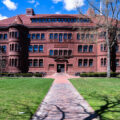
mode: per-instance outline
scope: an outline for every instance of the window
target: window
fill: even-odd
[[[28,63],[29,67],[32,67],[32,59],[29,59]]]
[[[4,34],[4,38],[6,41],[7,37],[7,34]]]
[[[85,34],[81,34],[81,39],[84,40],[85,38]]]
[[[0,53],[3,52],[1,53],[6,53],[6,46],[0,46]]]
[[[90,38],[93,39],[94,37],[93,33],[92,35],[91,33]]]
[[[104,64],[103,61],[103,57],[101,60],[101,66],[105,65]]]
[[[58,34],[56,32],[54,35],[54,39],[58,39]]]
[[[77,33],[77,40],[80,40],[80,35],[81,34]]]
[[[68,35],[68,39],[71,40],[72,38],[72,34],[70,32]]]
[[[3,35],[1,33],[0,36],[0,40],[3,39]]]
[[[50,33],[50,38],[52,41],[53,37],[53,33]]]
[[[117,44],[115,47],[116,52],[120,51],[119,50],[119,46]]]
[[[54,55],[58,55],[58,50],[54,50]]]
[[[62,42],[62,34],[59,34],[59,42]]]
[[[43,52],[43,45],[39,45],[39,52]]]
[[[120,34],[118,34],[118,40],[120,40]]]
[[[88,66],[87,65],[88,60],[86,59],[84,59],[84,67]]]
[[[54,54],[53,50],[50,50],[49,55],[51,56],[55,55]]]
[[[45,38],[45,34],[43,32],[41,35],[41,40],[44,40]]]
[[[72,50],[68,50],[68,55],[71,56],[72,54]]]
[[[93,45],[90,45],[89,48],[89,52],[93,52]]]
[[[31,45],[28,47],[29,51],[29,52],[33,52],[33,46]]]
[[[59,51],[59,55],[62,56],[62,52],[64,51],[60,50]]]
[[[28,34],[27,37],[29,40],[31,38],[31,34]]]
[[[15,32],[15,38],[18,38],[18,34],[19,33]]]
[[[2,52],[5,53],[6,53],[6,46],[2,46]]]
[[[36,34],[36,39],[40,39],[40,34]]]
[[[82,67],[82,59],[79,59],[78,62],[78,66],[81,67]]]
[[[67,40],[67,33],[64,33],[64,40]]]
[[[35,39],[35,34],[32,34],[32,39]]]
[[[83,52],[88,52],[88,46],[86,44],[83,49]]]
[[[93,65],[93,59],[90,59],[89,62],[89,66],[92,67]]]
[[[66,56],[68,52],[66,51],[68,50],[64,50],[64,55]]]
[[[119,59],[116,59],[116,66],[119,66]]]
[[[38,60],[36,59],[35,58],[33,63],[34,67],[37,67],[38,65]]]
[[[103,44],[101,44],[101,51],[103,51]]]
[[[78,52],[82,52],[82,45],[79,45],[78,48]]]
[[[40,59],[39,62],[39,67],[43,67],[43,59]]]
[[[106,58],[104,58],[104,66],[106,66]]]
[[[86,39],[89,39],[89,36],[91,35],[87,34],[86,35]]]
[[[38,52],[38,45],[34,45],[34,52]]]

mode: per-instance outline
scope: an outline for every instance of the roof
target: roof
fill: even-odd
[[[7,27],[8,26],[14,23],[15,25],[15,23],[18,24],[22,24],[26,26],[62,26],[62,25],[63,24],[63,26],[94,26],[96,25],[93,23],[76,23],[78,22],[74,23],[65,23],[60,24],[62,23],[59,24],[57,22],[51,23],[47,22],[49,23],[33,23],[31,22],[31,18],[86,18],[82,15],[76,14],[72,15],[74,14],[38,14],[31,16],[29,16],[25,14],[21,15],[14,16],[3,20],[0,20],[0,27],[5,26]],[[89,19],[89,16],[88,17]]]

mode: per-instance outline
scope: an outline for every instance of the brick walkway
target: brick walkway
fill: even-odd
[[[67,79],[72,77],[65,74],[57,74],[53,76],[48,76],[48,78],[50,77],[55,78],[54,82],[52,86],[44,100],[40,106],[38,110],[33,117],[33,119],[31,120],[94,120],[90,117],[93,115],[94,115],[94,111],[92,109],[89,105],[77,91],[73,86]]]

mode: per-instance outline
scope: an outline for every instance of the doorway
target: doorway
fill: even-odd
[[[57,64],[57,72],[60,73],[65,71],[65,65],[63,64]]]

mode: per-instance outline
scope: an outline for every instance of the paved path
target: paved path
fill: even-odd
[[[32,120],[94,120],[89,116],[92,115],[94,112],[90,106],[89,105],[77,91],[73,86],[68,80],[68,78],[70,78],[73,76],[69,76],[65,74],[57,74],[53,76],[48,76],[48,78],[50,77],[55,78],[55,79],[52,86],[44,100],[40,106],[38,110],[35,115],[34,115]]]

